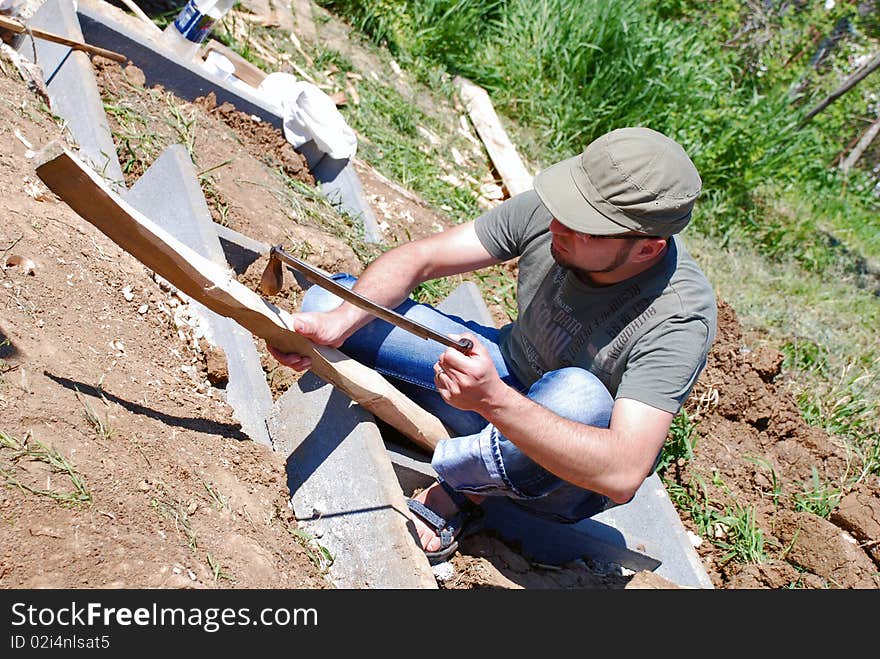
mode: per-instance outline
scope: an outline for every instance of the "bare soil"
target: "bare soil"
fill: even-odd
[[[251,441],[232,418],[217,371],[186,304],[155,281],[153,274],[46,191],[34,174],[33,151],[63,134],[7,60],[0,72],[0,187],[2,194],[0,297],[0,441],[0,588],[331,588],[318,547],[299,536],[287,500],[284,457]],[[731,528],[719,522],[697,548],[717,588],[880,588],[880,488],[876,476],[846,494],[829,519],[796,509],[792,498],[815,473],[823,480],[843,474],[851,458],[843,441],[805,424],[785,386],[780,354],[767,348],[750,349],[733,309],[721,300],[718,339],[686,409],[698,424],[693,459],[670,468],[669,477],[687,493],[705,493],[715,507],[754,511],[768,559],[759,565],[731,561],[721,543],[735,539]],[[363,266],[352,246],[292,205],[277,168],[309,185],[314,182],[304,162],[273,129],[208,98],[196,103],[170,100],[189,122],[189,143],[215,220],[262,242],[300,247],[312,263],[327,270],[359,273]],[[466,540],[452,561],[455,571],[442,588],[674,588],[653,575],[604,570],[586,560],[557,570],[535,565],[497,539],[481,533]],[[130,186],[167,144],[179,141],[181,132],[166,120],[170,95],[144,86],[138,70],[95,60],[101,89],[150,120],[150,144],[132,138],[124,146],[138,155],[126,172]],[[391,245],[445,228],[450,220],[358,164],[364,189]],[[297,375],[277,365],[258,344],[274,395],[282,394]],[[699,525],[682,509],[684,524],[699,536]],[[507,321],[502,307],[489,305],[498,323]],[[289,289],[283,303],[295,309],[297,292]],[[111,128],[119,135],[126,129],[111,115]],[[242,280],[255,287],[257,274],[249,271]]]

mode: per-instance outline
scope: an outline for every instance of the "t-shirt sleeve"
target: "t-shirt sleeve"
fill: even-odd
[[[688,397],[705,365],[710,347],[711,335],[707,319],[699,317],[673,318],[659,325],[641,338],[631,352],[617,392],[617,398],[630,398],[674,414],[678,412]]]
[[[503,261],[512,259],[521,255],[529,242],[541,231],[541,223],[547,213],[534,190],[529,190],[511,198],[475,219],[475,228],[478,238],[486,249],[495,257]]]

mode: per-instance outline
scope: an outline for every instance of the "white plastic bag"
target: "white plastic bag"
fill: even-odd
[[[296,148],[310,140],[314,140],[319,149],[334,159],[348,159],[355,155],[357,147],[357,137],[347,124],[331,98],[314,84],[299,80],[287,73],[276,72],[268,75],[258,87],[258,91],[263,98],[277,107],[283,118],[283,127],[285,138]]]

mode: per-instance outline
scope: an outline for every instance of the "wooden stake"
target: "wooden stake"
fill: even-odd
[[[851,169],[880,132],[880,116],[879,116],[863,134],[856,145],[847,157],[842,163],[840,168],[843,172],[847,172]]]
[[[141,21],[150,26],[151,30],[160,34],[162,31],[142,9],[132,0],[121,0],[122,3],[138,17]]]
[[[0,15],[0,29],[4,29],[12,32],[16,34],[27,33],[38,38],[68,46],[74,49],[105,57],[118,62],[123,63],[129,61],[127,57],[119,53],[98,47],[89,45],[57,34],[36,28],[32,28],[24,25],[15,20]]]
[[[239,79],[251,86],[257,88],[267,76],[264,71],[247,60],[237,53],[220,42],[213,39],[210,39],[203,53],[205,59],[212,51],[224,56],[229,59],[234,68],[234,75]]]
[[[880,52],[873,57],[873,58],[851,75],[833,92],[824,99],[801,120],[800,126],[804,125],[816,115],[827,107],[833,102],[857,85],[862,80],[878,68],[880,68]]]
[[[395,388],[377,372],[347,357],[336,349],[314,344],[293,330],[293,316],[273,305],[236,280],[229,269],[201,256],[140,213],[110,189],[102,178],[69,151],[58,144],[50,144],[36,158],[36,173],[46,185],[84,219],[94,225],[124,250],[186,294],[222,316],[228,317],[281,351],[298,353],[311,358],[313,372],[345,393],[356,402],[429,451],[449,435],[442,423]]]

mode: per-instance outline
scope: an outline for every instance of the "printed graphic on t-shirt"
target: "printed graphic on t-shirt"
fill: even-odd
[[[649,320],[658,314],[653,299],[645,296],[639,282],[634,282],[609,299],[593,297],[586,298],[571,282],[572,273],[557,264],[547,275],[521,320],[523,354],[536,377],[541,377],[546,371],[574,365],[591,370],[604,381],[617,370],[620,360],[625,359],[630,344]],[[602,306],[592,307],[598,299],[602,299]]]

